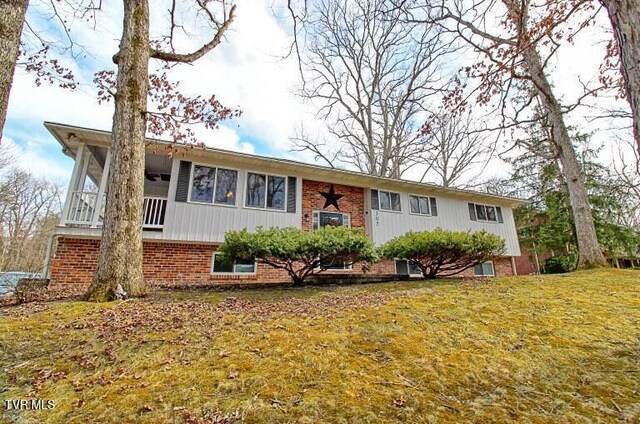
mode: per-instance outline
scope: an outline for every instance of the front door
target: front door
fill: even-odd
[[[335,227],[346,226],[350,227],[350,217],[348,214],[329,212],[324,212],[316,212],[318,220],[319,227],[331,226]],[[343,262],[339,262],[335,263],[322,263],[321,266],[325,269],[350,269],[350,265],[348,265]]]

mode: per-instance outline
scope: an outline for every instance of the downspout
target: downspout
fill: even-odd
[[[513,256],[511,256],[511,260],[512,270],[513,275],[516,276],[518,275],[517,270],[515,259],[515,257]]]
[[[42,274],[44,279],[49,280],[50,265],[50,258],[52,254],[54,240],[55,241],[60,234],[54,233],[49,236],[45,255],[45,259]]]

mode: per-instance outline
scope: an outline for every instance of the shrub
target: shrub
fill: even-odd
[[[219,251],[224,260],[233,261],[243,260],[247,261],[256,260],[277,269],[283,269],[288,273],[295,285],[302,285],[306,277],[322,272],[328,266],[343,262],[348,265],[361,261],[365,270],[367,263],[377,260],[377,254],[371,241],[367,238],[362,230],[343,227],[324,227],[318,230],[309,232],[298,228],[279,228],[275,227],[267,229],[258,228],[256,232],[250,232],[246,230],[236,231],[230,231],[225,234],[225,240]]]
[[[564,255],[562,256],[556,256],[548,258],[544,261],[542,269],[542,273],[547,274],[553,274],[570,272],[574,270],[576,266],[576,257],[569,255]]]
[[[403,259],[419,268],[425,278],[430,279],[440,276],[449,276],[454,275],[503,253],[505,248],[504,240],[498,236],[483,231],[477,232],[469,232],[449,231],[438,228],[433,231],[415,232],[409,232],[388,242],[380,248],[380,255],[390,259]]]

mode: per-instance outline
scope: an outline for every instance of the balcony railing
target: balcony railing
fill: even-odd
[[[143,228],[148,229],[160,229],[163,227],[166,208],[167,200],[166,198],[160,197],[144,196],[143,217]]]
[[[99,213],[97,217],[95,215],[98,197],[98,193],[91,191],[75,191],[70,194],[69,208],[66,218],[65,224],[86,226],[101,225],[104,217],[104,202],[100,202],[98,207]],[[143,228],[156,230],[163,228],[167,202],[167,198],[154,196],[145,196],[143,207]]]
[[[92,223],[98,193],[90,191],[74,191],[69,195],[71,196],[68,213],[66,218],[66,222],[72,224],[88,224]]]

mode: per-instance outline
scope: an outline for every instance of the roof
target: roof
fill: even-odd
[[[362,187],[404,191],[409,193],[438,195],[478,202],[490,203],[505,206],[516,207],[528,204],[526,200],[463,189],[439,186],[440,185],[386,177],[381,177],[350,170],[339,169],[285,159],[237,152],[222,149],[205,147],[201,148],[197,147],[190,149],[184,149],[184,154],[196,158],[223,161],[241,166],[255,166],[283,173],[289,173],[303,178],[332,183]],[[70,154],[69,150],[73,150],[79,140],[90,141],[95,144],[109,146],[111,142],[111,132],[107,131],[45,121],[44,125],[63,147],[64,154]],[[162,145],[171,145],[169,141],[149,138],[147,142]]]

